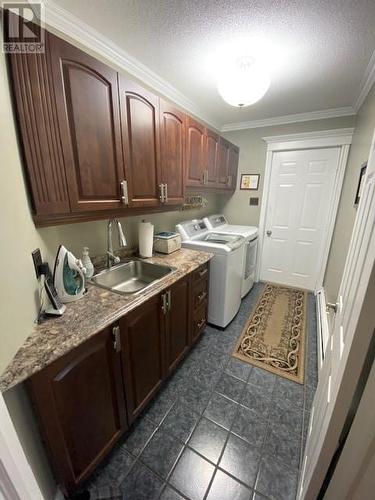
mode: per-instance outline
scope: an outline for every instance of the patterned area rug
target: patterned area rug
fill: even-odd
[[[307,291],[267,283],[255,307],[249,318],[233,353],[235,357],[284,377],[302,384],[304,380],[304,362]]]

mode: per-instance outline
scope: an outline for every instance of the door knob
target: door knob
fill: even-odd
[[[267,236],[271,236],[272,235],[272,231],[271,230],[267,230],[266,233]]]

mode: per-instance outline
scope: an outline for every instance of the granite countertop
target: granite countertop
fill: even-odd
[[[48,320],[39,325],[35,326],[31,334],[20,348],[0,378],[0,391],[3,392],[24,381],[28,378],[87,340],[91,337],[158,293],[211,259],[214,254],[186,249],[182,249],[168,255],[158,254],[146,261],[167,265],[176,268],[176,271],[166,276],[143,292],[133,295],[121,295],[89,284],[87,292],[84,297],[67,305],[67,309],[62,317]]]

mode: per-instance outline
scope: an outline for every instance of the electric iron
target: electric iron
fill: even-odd
[[[85,269],[82,264],[81,260],[78,259],[62,245],[60,245],[57,254],[55,262],[53,279],[56,290],[59,297],[63,303],[71,302],[79,299],[85,294],[85,282],[84,273]]]

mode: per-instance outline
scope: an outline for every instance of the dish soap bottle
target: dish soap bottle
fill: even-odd
[[[85,274],[87,278],[89,278],[93,276],[94,272],[94,267],[90,258],[89,253],[89,248],[87,247],[83,247],[82,259],[82,263],[84,267],[86,270]]]

